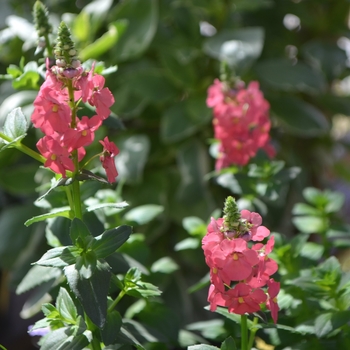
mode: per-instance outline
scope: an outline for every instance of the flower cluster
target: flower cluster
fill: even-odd
[[[219,142],[219,155],[216,164],[216,169],[219,170],[232,164],[239,165],[246,165],[252,157],[254,157],[259,149],[264,149],[269,156],[273,158],[275,151],[269,143],[269,132],[271,125],[269,118],[269,103],[265,100],[263,95],[259,88],[259,83],[255,81],[251,82],[245,90],[243,81],[236,82],[234,89],[228,87],[228,84],[216,79],[213,84],[208,88],[207,106],[213,108],[214,120],[213,118],[214,136]]]
[[[206,262],[210,269],[210,277],[211,285],[209,289],[208,299],[211,311],[215,311],[217,306],[227,307],[229,312],[239,314],[252,313],[261,310],[261,305],[265,303],[266,307],[270,310],[274,321],[276,324],[279,310],[276,298],[280,288],[280,283],[275,281],[271,277],[278,269],[277,263],[267,255],[272,251],[274,244],[274,236],[270,237],[266,244],[259,242],[270,236],[270,232],[266,227],[261,226],[262,218],[258,213],[243,210],[239,213],[233,198],[228,196],[225,204],[224,217],[216,220],[212,218],[202,242]],[[262,288],[267,286],[267,294]],[[251,241],[260,243],[251,244]]]
[[[80,162],[85,155],[85,147],[93,142],[95,132],[102,124],[103,120],[110,115],[110,108],[114,102],[114,98],[110,90],[104,86],[105,80],[102,76],[94,73],[94,64],[89,72],[84,71],[77,57],[77,53],[70,39],[70,34],[65,24],[61,23],[57,44],[55,48],[56,64],[50,69],[47,65],[46,79],[40,89],[39,93],[34,102],[34,111],[31,117],[33,125],[46,135],[38,141],[37,148],[46,159],[45,166],[66,178],[66,171],[77,172],[77,166],[75,159]],[[114,182],[117,175],[114,160],[114,156],[119,153],[117,147],[106,138],[101,143],[104,148],[100,157],[102,164],[106,171],[109,182]],[[78,106],[81,101],[95,107],[96,114],[90,118],[86,116],[77,117]]]

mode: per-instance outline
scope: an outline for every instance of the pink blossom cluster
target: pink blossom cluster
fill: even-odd
[[[280,284],[270,277],[279,269],[277,263],[267,255],[273,250],[274,242],[274,236],[270,237],[266,244],[260,243],[250,244],[256,242],[262,241],[270,235],[270,231],[266,227],[261,226],[262,218],[258,213],[242,210],[240,220],[235,230],[227,230],[223,218],[216,219],[212,218],[202,242],[206,262],[210,269],[210,279],[211,283],[208,296],[211,311],[215,311],[218,306],[227,307],[229,312],[237,314],[253,313],[261,310],[261,305],[265,304],[270,311],[275,324],[277,320],[279,307],[277,301],[277,295],[280,289]],[[267,292],[262,288],[267,286]]]
[[[110,115],[110,108],[114,102],[114,98],[110,90],[104,86],[105,80],[103,76],[94,73],[94,65],[89,72],[85,72],[79,63],[78,68],[70,68],[64,69],[57,66],[47,67],[46,78],[34,102],[34,111],[31,117],[34,127],[39,128],[45,135],[37,142],[37,148],[46,159],[45,166],[49,168],[56,173],[66,177],[66,171],[75,172],[75,165],[73,161],[73,153],[77,154],[78,161],[82,160],[86,153],[85,148],[93,142],[95,132],[102,124],[103,120]],[[101,142],[103,149],[100,158],[107,175],[109,182],[114,182],[118,174],[114,162],[114,157],[119,151],[115,144],[109,141],[107,137]],[[90,118],[86,116],[78,118],[76,112],[81,101],[95,107],[96,114]],[[72,93],[70,95],[68,85],[70,85]]]
[[[214,136],[219,142],[219,154],[216,164],[216,169],[219,170],[233,164],[242,166],[248,163],[251,158],[254,157],[259,149],[264,149],[269,156],[273,157],[275,153],[274,148],[269,144],[270,139],[269,134],[271,123],[269,117],[269,105],[268,101],[264,99],[263,93],[259,90],[259,84],[256,80],[251,82],[245,90],[244,83],[240,81],[234,89],[227,88],[227,84],[217,79],[213,83],[209,88],[206,102],[208,107],[213,108],[214,120],[213,118]]]

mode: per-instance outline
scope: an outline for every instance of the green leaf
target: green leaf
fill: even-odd
[[[134,135],[126,139],[117,142],[117,147],[121,150],[118,156],[115,161],[117,168],[119,172],[119,179],[122,179],[128,182],[136,182],[141,181],[144,167],[146,163],[148,156],[150,148],[150,141],[147,135]]]
[[[158,272],[168,274],[170,274],[175,271],[179,269],[179,267],[177,263],[172,259],[169,257],[163,257],[153,263],[151,267],[151,271],[155,273]]]
[[[3,131],[4,134],[10,138],[14,140],[26,134],[27,128],[28,130],[28,125],[27,120],[22,111],[20,107],[16,107],[18,108],[13,109],[7,116],[5,120]]]
[[[62,268],[66,266],[70,265],[76,262],[77,257],[80,256],[80,252],[78,248],[74,247],[57,247],[47,251],[35,264],[43,266],[59,267]]]
[[[307,65],[305,63],[299,62],[293,66],[292,61],[281,59],[270,59],[257,64],[255,68],[259,77],[270,86],[276,89],[291,92],[304,92],[314,94],[324,91],[326,87],[326,81],[321,73],[313,70]]]
[[[53,331],[44,337],[43,343],[40,349],[43,350],[51,350],[55,349],[64,350],[83,350],[87,345],[88,347],[89,342],[88,338],[83,334],[76,336],[71,335],[73,332],[72,327],[64,327]]]
[[[316,243],[310,242],[306,242],[303,246],[300,252],[300,255],[306,258],[317,261],[322,258],[323,254],[325,249],[324,246],[320,245]]]
[[[116,8],[116,13],[113,14],[113,18],[127,20],[129,24],[121,38],[118,41],[114,49],[111,53],[116,61],[125,61],[138,56],[146,50],[151,42],[156,31],[158,23],[158,2],[154,0],[145,1],[141,0],[130,0],[119,3]]]
[[[192,216],[190,217],[185,217],[182,221],[182,225],[187,232],[191,235],[194,236],[199,236],[201,239],[205,235],[207,230],[207,226],[205,222],[201,219],[197,217]]]
[[[69,266],[64,269],[65,274],[70,287],[74,293],[79,299],[86,313],[94,324],[101,328],[103,327],[106,321],[107,313],[107,298],[111,276],[109,265],[105,262],[97,261],[97,265],[93,274],[90,279],[81,278],[78,271],[74,265]]]
[[[243,28],[232,30],[225,29],[207,40],[204,45],[204,50],[206,54],[221,61],[227,62],[230,66],[239,71],[246,69],[252,65],[252,64],[261,54],[264,42],[264,29],[261,27],[252,27],[250,28]]]
[[[269,100],[271,104],[271,109],[281,123],[286,129],[290,133],[298,136],[311,137],[322,135],[329,131],[329,124],[323,113],[312,105],[295,96],[288,95],[286,96],[270,97]]]
[[[327,197],[328,201],[328,202],[325,207],[325,212],[328,213],[336,213],[339,211],[340,211],[344,204],[345,200],[345,195],[342,193],[338,192],[324,191],[324,195]]]
[[[184,101],[179,102],[166,109],[162,117],[161,124],[161,136],[165,143],[173,143],[184,139],[200,130],[202,126],[208,124],[212,117],[211,111],[206,107],[204,94],[188,98]]]
[[[189,249],[197,249],[200,245],[200,239],[196,238],[193,238],[189,237],[179,242],[174,246],[174,250],[177,251],[179,251]]]
[[[124,217],[127,220],[131,222],[135,222],[140,225],[146,224],[154,219],[164,211],[164,207],[160,205],[152,204],[147,204],[132,209],[127,212]]]
[[[53,210],[49,213],[44,214],[36,216],[28,220],[24,223],[25,226],[29,226],[33,224],[34,223],[44,221],[50,218],[61,217],[70,218],[71,212],[70,208],[68,209],[67,210],[65,206],[64,208],[58,208]]]
[[[4,121],[8,114],[12,111],[17,107],[21,107],[24,109],[22,110],[30,108],[30,113],[32,113],[33,100],[35,99],[37,95],[37,91],[30,91],[26,90],[24,91],[20,91],[13,94],[6,98],[2,103],[0,111],[0,125]]]
[[[29,293],[29,297],[26,300],[24,304],[20,313],[20,317],[24,319],[28,319],[38,314],[41,310],[43,304],[51,300],[51,296],[49,294],[57,283],[58,282],[56,279],[52,279],[42,283]]]
[[[205,344],[196,344],[198,345],[193,345],[188,347],[188,350],[209,350],[220,349],[217,347]]]
[[[119,209],[123,209],[129,206],[129,205],[127,202],[123,201],[124,202],[116,203],[100,203],[91,205],[86,208],[87,211],[89,212],[94,211],[99,209],[112,208]]]
[[[225,340],[222,344],[220,349],[223,350],[237,350],[237,348],[234,340],[231,336]]]
[[[128,20],[119,20],[109,24],[108,31],[92,43],[89,45],[84,47],[79,53],[79,57],[84,61],[91,58],[97,58],[115,46],[121,36],[122,36],[128,25]]]
[[[114,310],[113,311],[108,313],[106,322],[104,326],[101,330],[101,334],[103,343],[106,345],[114,344],[116,340],[118,334],[123,322],[122,323],[122,318],[118,311]]]
[[[62,274],[62,271],[58,268],[42,266],[38,265],[34,265],[27,273],[17,287],[16,294],[21,294],[45,282],[57,280]]]
[[[323,194],[319,189],[311,187],[308,187],[303,190],[303,197],[310,203],[316,206],[324,206],[327,202],[327,200]]]
[[[8,68],[6,70],[8,74],[12,76],[12,78],[16,78],[20,76],[23,72],[18,66],[11,64],[10,64]]]
[[[61,287],[58,294],[56,304],[57,309],[61,316],[64,320],[65,322],[75,324],[78,314],[77,315],[77,310],[73,301],[67,290]]]
[[[307,42],[302,46],[301,51],[303,55],[312,66],[319,70],[322,70],[330,81],[334,79],[339,77],[346,68],[346,61],[347,59],[345,51],[340,48],[336,43],[325,41],[323,43],[322,39],[315,39]]]
[[[300,232],[307,233],[316,233],[320,234],[324,232],[327,228],[327,223],[324,218],[315,216],[304,216],[302,217],[294,217],[292,220],[293,223]]]
[[[97,263],[97,261],[96,254],[92,251],[86,251],[88,252],[83,252],[76,260],[76,269],[78,270],[80,277],[84,279],[88,279],[92,276],[95,271]]]
[[[38,213],[38,209],[30,205],[23,204],[14,206],[8,204],[5,208],[3,207],[0,214],[0,262],[0,267],[5,270],[13,270],[15,265],[17,270],[22,265],[23,257],[28,257],[27,254],[37,248],[36,242],[42,241],[42,235],[41,231],[33,228],[34,227],[28,228],[22,225],[28,215],[34,215]]]
[[[224,325],[224,321],[221,317],[221,319],[214,319],[206,321],[201,321],[193,323],[190,324],[186,326],[186,329],[193,331],[200,332],[200,333],[204,338],[216,340],[217,339],[221,339],[226,333]]]
[[[75,38],[81,42],[88,41],[90,34],[91,36],[90,18],[89,14],[85,11],[83,10],[74,18],[74,22],[71,26],[71,31]],[[84,61],[86,60],[81,55],[81,50],[79,53],[79,57]]]
[[[325,313],[318,316],[315,320],[315,334],[320,338],[325,336],[344,325],[348,322],[350,315],[350,311],[338,311],[340,312],[335,312]]]
[[[134,93],[136,93],[147,101],[157,103],[168,100],[176,96],[177,91],[176,90],[171,83],[164,74],[163,72],[158,69],[146,68],[148,69],[138,69],[128,74],[127,79],[126,86]]]
[[[303,203],[296,203],[293,208],[292,210],[292,214],[297,215],[305,215],[316,216],[321,214],[320,210],[317,209],[307,204]]]
[[[88,228],[80,219],[76,218],[75,217],[72,221],[70,229],[70,236],[72,240],[73,244],[77,245],[81,248],[82,248],[86,247],[84,243],[87,243],[87,238],[91,237],[92,239],[92,236]],[[83,243],[81,247],[78,243],[79,242]]]
[[[40,77],[38,71],[34,71],[28,70],[14,80],[13,79],[12,84],[13,88],[17,90],[22,89],[30,89],[37,90],[39,86],[38,84]]]
[[[127,240],[132,232],[132,227],[125,225],[123,225],[116,228],[106,231],[102,234],[94,239],[90,245],[90,247],[96,255],[98,259],[106,257],[113,253]]]

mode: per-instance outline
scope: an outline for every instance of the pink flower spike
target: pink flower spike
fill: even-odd
[[[108,180],[111,183],[115,182],[115,178],[119,175],[118,174],[115,164],[114,158],[119,152],[119,151],[116,145],[108,140],[108,137],[105,137],[103,141],[99,141],[103,146],[104,147],[103,151],[103,155],[100,156],[100,158],[102,165],[106,172]]]

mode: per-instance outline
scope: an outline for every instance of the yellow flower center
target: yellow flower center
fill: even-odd
[[[59,109],[58,105],[54,104],[52,108],[53,113],[54,112],[57,112]]]
[[[54,160],[53,161],[57,159],[57,156],[54,154],[52,154],[50,158],[52,159],[50,160]]]
[[[239,303],[242,304],[244,303],[244,298],[243,297],[239,297],[238,300]]]
[[[239,258],[237,253],[234,253],[233,256],[233,260],[237,261]]]
[[[87,136],[87,130],[83,130],[81,134],[83,135],[81,136]]]

